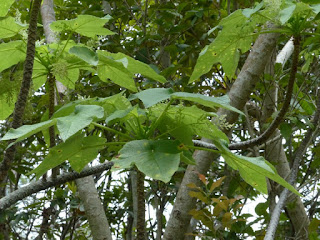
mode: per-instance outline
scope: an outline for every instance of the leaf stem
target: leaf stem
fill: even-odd
[[[95,122],[92,122],[91,124],[102,129],[106,130],[110,132],[112,132],[120,136],[124,137],[128,139],[132,140],[135,139],[130,136],[126,134],[122,133],[121,132],[116,130],[102,125]]]
[[[186,145],[184,146],[190,149],[200,150],[207,151],[215,153],[221,153],[221,151],[217,150],[215,150],[203,147],[194,146],[188,145]]]
[[[161,121],[164,116],[164,115],[174,100],[175,99],[170,99],[170,100],[165,108],[158,118],[155,122],[151,124],[150,128],[147,133],[147,138],[150,138],[151,135],[157,127]]]

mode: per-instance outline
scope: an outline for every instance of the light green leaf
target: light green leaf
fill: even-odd
[[[222,156],[226,161],[229,166],[236,170],[238,170],[242,178],[249,184],[258,190],[267,195],[267,190],[266,177],[278,183],[292,192],[298,195],[300,195],[295,188],[278,175],[276,170],[273,165],[268,162],[262,157],[248,157],[237,155],[232,152],[222,143],[216,141],[214,142],[218,149],[222,152]]]
[[[14,92],[11,97],[7,97],[9,96],[5,93],[0,95],[0,120],[5,120],[11,113],[12,115],[13,109],[14,111],[15,103],[17,98],[17,94],[18,93]]]
[[[97,54],[89,49],[90,48],[79,46],[75,46],[71,48],[70,47],[69,53],[73,54],[91,65],[95,66],[97,65],[99,60]]]
[[[56,78],[56,80],[60,81],[63,85],[67,87],[67,88],[74,89],[75,85],[75,82],[78,80],[79,76],[79,68],[72,65],[74,64],[70,63],[63,59],[59,60],[53,64],[53,74]]]
[[[69,161],[73,169],[79,172],[82,170],[85,165],[96,158],[99,150],[104,148],[103,143],[105,143],[105,139],[95,136],[84,137],[83,134],[76,134],[70,138],[66,141],[50,149],[48,154],[40,165],[29,173],[30,174],[35,173],[38,178],[51,169],[59,165],[67,160]]]
[[[155,72],[153,68],[146,64],[128,56],[122,53],[111,53],[103,51],[106,56],[109,56],[116,60],[126,59],[127,61],[127,67],[125,64],[125,66],[132,74],[136,74],[139,73],[148,78],[159,82],[164,83],[166,82],[166,79],[162,76]]]
[[[79,15],[76,19],[68,20],[60,20],[52,23],[50,26],[53,31],[57,31],[60,32],[66,30],[79,33],[81,35],[93,38],[97,36],[98,35],[111,35],[116,34],[111,31],[105,28],[104,27],[105,23],[109,22],[110,17],[106,17],[100,18],[90,15]]]
[[[291,17],[296,7],[296,4],[293,4],[288,7],[280,11],[280,22],[283,24],[285,24]]]
[[[22,25],[17,23],[13,17],[8,17],[1,20],[0,21],[0,39],[3,39],[15,36],[16,35],[23,29],[27,29],[27,25]],[[3,7],[2,6],[0,2],[1,9],[0,7],[0,12]],[[1,0],[0,1],[1,3]]]
[[[107,78],[111,79],[113,82],[120,86],[128,89],[134,92],[137,92],[137,87],[136,89],[135,83],[133,79],[133,74],[128,70],[125,67],[121,62],[118,62],[114,60],[109,57],[104,55],[103,51],[98,51],[99,61],[98,70],[98,74],[99,78],[103,81],[106,81]]]
[[[244,115],[241,111],[231,106],[230,103],[229,96],[225,95],[221,97],[212,97],[199,94],[190,93],[182,92],[176,92],[170,95],[174,99],[178,99],[192,101],[211,108],[216,108],[216,107],[225,109],[236,112],[242,115]]]
[[[52,120],[50,120],[31,125],[24,125],[16,129],[10,129],[1,140],[6,140],[17,139],[16,142],[20,141],[38,132],[48,128],[54,125],[57,121],[54,119]]]
[[[15,64],[24,60],[26,55],[25,54],[25,46],[22,41],[10,41],[12,42],[4,43],[0,44],[0,58],[5,60],[0,61],[0,72],[10,67]]]
[[[35,91],[37,91],[42,85],[46,83],[48,74],[48,70],[36,57],[35,59],[33,68],[32,79],[32,86]]]
[[[131,108],[123,110],[117,110],[105,119],[106,124],[108,124],[114,120],[121,119],[127,116],[133,109],[133,107],[131,107]]]
[[[102,107],[95,105],[77,105],[75,108],[74,112],[68,116],[64,117],[61,117],[57,119],[57,127],[60,133],[60,135],[63,141],[65,141],[80,130],[86,127],[96,118],[102,118],[104,115],[104,110]]]
[[[136,140],[127,143],[119,152],[120,156],[113,159],[115,164],[113,168],[114,170],[121,169],[126,169],[131,167],[135,164],[139,170],[148,176],[154,179],[160,180],[164,182],[169,182],[174,173],[178,170],[180,160],[180,156],[179,141],[161,140],[156,141],[148,140]]]
[[[186,107],[179,105],[177,106],[170,106],[158,127],[161,133],[168,133],[172,136],[179,140],[183,143],[189,145],[193,145],[192,140],[195,134],[196,135],[210,139],[222,139],[228,142],[228,137],[213,123],[207,118],[207,112],[200,109],[195,106],[190,107]],[[157,119],[163,111],[166,106],[163,104],[154,107],[151,112]]]
[[[264,2],[262,0],[262,2],[256,5],[255,8],[251,9],[252,8],[248,9],[250,8],[244,9],[242,11],[243,15],[247,17],[248,18],[250,18],[252,14],[256,13],[258,11],[264,6]]]
[[[0,17],[2,17],[6,16],[7,13],[9,9],[14,2],[16,0],[0,0]]]
[[[193,82],[200,78],[204,74],[210,71],[214,63],[222,63],[224,73],[229,77],[233,77],[235,73],[238,63],[240,56],[240,52],[243,53],[249,50],[253,41],[255,37],[252,33],[253,33],[256,26],[258,20],[256,21],[250,21],[243,15],[241,10],[237,10],[221,21],[219,25],[223,26],[223,30],[219,33],[217,37],[211,44],[207,46],[202,50],[200,54],[193,72],[190,78],[189,83]]]
[[[135,94],[132,94],[129,98],[129,100],[132,100],[138,98],[142,101],[145,107],[148,108],[162,101],[169,99],[171,95],[173,92],[173,90],[169,88],[154,88],[152,89],[148,89]]]

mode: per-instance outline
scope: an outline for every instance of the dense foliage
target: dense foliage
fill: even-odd
[[[49,25],[57,40],[49,43],[45,36],[45,25],[39,17],[34,56],[30,55],[32,13],[38,0],[2,0],[0,12],[0,57],[0,120],[0,155],[2,162],[0,169],[0,228],[3,239],[43,239],[87,239],[92,237],[92,227],[87,220],[88,213],[80,199],[75,182],[69,181],[33,194],[26,194],[4,207],[6,199],[33,181],[46,181],[55,168],[62,174],[87,170],[95,165],[110,161],[114,164],[111,171],[95,173],[94,178],[114,239],[142,239],[172,239],[168,221],[175,214],[166,211],[179,204],[176,197],[184,188],[188,191],[191,209],[188,213],[192,218],[186,237],[192,239],[197,236],[202,239],[262,239],[267,234],[271,213],[276,210],[276,196],[282,194],[284,187],[291,191],[280,217],[275,239],[318,239],[320,221],[318,197],[319,162],[318,129],[319,107],[317,103],[319,72],[319,28],[320,3],[316,1],[265,0],[261,2],[220,0],[184,1],[149,0],[141,1],[90,1],[54,0],[55,21]],[[275,39],[276,46],[262,67],[256,62],[249,63],[250,54],[259,56],[258,47],[264,37],[271,34]],[[242,96],[238,85],[243,72],[256,79],[254,84],[248,84],[248,97]],[[287,61],[280,61],[275,57],[289,40],[294,50],[289,53]],[[255,218],[242,211],[246,202],[259,199],[260,203],[255,206]],[[28,60],[34,61],[30,91],[24,87],[28,72]],[[208,168],[199,171],[203,151],[210,152]],[[188,172],[193,171],[198,181],[185,180]],[[298,222],[302,213],[309,218],[302,225]],[[60,91],[54,81],[62,83],[67,89]],[[261,68],[261,74],[251,74],[252,68]],[[18,109],[19,101],[24,101],[25,107]],[[28,99],[20,100],[24,90]],[[53,171],[52,179],[57,178]]]

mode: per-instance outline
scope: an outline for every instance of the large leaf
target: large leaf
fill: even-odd
[[[236,112],[240,114],[244,115],[242,112],[235,108],[230,105],[230,101],[228,96],[226,95],[225,95],[221,97],[212,97],[199,94],[190,93],[182,92],[176,92],[171,95],[172,98],[186,100],[195,102],[205,106],[213,108],[217,107],[222,108]]]
[[[38,132],[46,129],[52,126],[56,123],[56,119],[52,119],[54,120],[50,120],[31,125],[24,125],[16,129],[10,129],[1,140],[5,140],[18,139],[15,141],[20,141]]]
[[[4,60],[0,61],[0,72],[1,72],[6,69],[17,63],[22,61],[25,59],[25,55],[24,44],[22,41],[10,41],[12,42],[4,43],[0,44],[0,58]]]
[[[210,71],[213,65],[220,62],[222,64],[224,72],[228,77],[233,77],[235,73],[238,63],[240,56],[240,52],[243,53],[249,50],[252,42],[254,38],[252,34],[256,26],[256,21],[248,21],[247,17],[243,15],[241,10],[237,10],[221,21],[219,25],[223,26],[223,29],[212,43],[203,49],[200,54],[193,72],[190,78],[189,83],[196,81],[200,76]]]
[[[126,143],[119,153],[119,157],[113,159],[115,164],[113,168],[116,169],[126,169],[131,167],[135,164],[139,170],[148,176],[154,179],[160,180],[164,182],[169,182],[172,176],[178,169],[179,164],[180,160],[180,154],[179,143],[178,141],[162,140],[155,141],[149,140],[137,140]]]
[[[136,88],[132,73],[124,66],[122,62],[113,60],[109,57],[104,55],[103,51],[98,51],[99,60],[98,71],[98,75],[101,80],[104,81],[108,78],[118,85],[122,87],[126,88],[132,91],[137,92],[137,88]]]
[[[166,82],[166,79],[162,76],[157,73],[148,65],[135,59],[128,56],[122,53],[111,53],[103,51],[106,56],[110,56],[114,59],[117,60],[126,59],[127,61],[127,67],[126,67],[130,72],[134,74],[139,73],[148,78],[159,82],[164,83]]]
[[[219,149],[222,153],[222,156],[226,161],[229,166],[236,170],[238,170],[241,176],[245,181],[258,190],[267,195],[267,188],[266,177],[278,183],[289,190],[298,195],[300,195],[295,188],[284,180],[283,178],[278,175],[276,170],[273,165],[266,161],[265,161],[263,157],[248,157],[237,155],[231,152],[225,145],[215,141],[215,144]]]
[[[61,20],[53,22],[50,26],[53,31],[62,31],[67,30],[81,34],[81,35],[93,38],[97,36],[98,35],[113,35],[114,33],[108,29],[104,28],[105,23],[109,22],[110,17],[108,16],[101,18],[96,17],[91,15],[79,15],[76,19],[68,20]]]
[[[192,145],[192,140],[195,134],[196,135],[210,139],[222,139],[228,142],[228,137],[213,123],[207,118],[207,112],[200,109],[195,106],[189,107],[179,106],[171,106],[167,111],[158,127],[161,133],[168,133],[185,144]],[[165,108],[164,104],[160,106],[156,106],[152,111],[156,118],[158,118]]]
[[[17,23],[13,17],[8,17],[1,20],[0,21],[0,39],[2,39],[12,37],[16,35],[23,29],[27,28],[27,25],[22,25]],[[3,8],[3,4],[2,6],[0,2],[1,9],[0,7],[0,12]],[[1,3],[1,0],[0,1]]]
[[[12,4],[16,1],[14,0],[0,0],[0,17],[2,17],[6,16],[7,13]]]
[[[84,137],[82,134],[76,134],[70,138],[66,141],[50,149],[48,154],[39,166],[30,172],[29,174],[35,173],[37,177],[41,176],[49,170],[59,165],[67,160],[69,161],[73,169],[79,172],[83,169],[86,164],[93,160],[97,157],[98,151],[104,147],[103,143],[105,143],[106,139],[95,136]]]
[[[169,88],[155,88],[151,89],[148,89],[135,94],[132,94],[129,99],[130,100],[134,100],[132,99],[138,98],[142,101],[145,107],[148,108],[162,101],[169,99],[171,95],[173,92],[173,90]]]
[[[99,60],[97,54],[88,48],[87,47],[79,46],[75,46],[71,48],[70,47],[69,53],[73,54],[91,65],[95,66],[97,65]]]
[[[86,127],[96,118],[102,118],[104,115],[104,110],[102,107],[95,105],[78,105],[77,107],[76,105],[74,112],[68,116],[64,117],[61,117],[57,119],[57,126],[60,133],[60,135],[63,141],[65,141],[80,130]]]

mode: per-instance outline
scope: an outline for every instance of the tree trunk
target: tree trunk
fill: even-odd
[[[189,190],[187,186],[190,182],[199,185],[198,173],[206,174],[214,158],[218,158],[218,155],[202,151],[196,151],[193,156],[197,163],[195,166],[189,165],[187,169],[178,192],[174,206],[168,222],[163,240],[179,240],[184,238],[190,223],[191,215],[189,215],[189,211],[195,207],[196,200],[188,195]],[[244,65],[235,82],[231,88],[229,94],[231,105],[241,110],[242,110],[248,100],[251,93],[264,70],[267,60],[275,47],[278,34],[274,33],[271,33],[265,34],[259,36],[254,45]],[[219,110],[219,114],[226,114],[226,118],[229,123],[233,123],[237,120],[238,114],[229,111]]]
[[[80,198],[83,203],[87,219],[88,219],[93,238],[95,240],[112,240],[109,224],[104,211],[103,206],[100,199],[92,176],[87,177],[79,179],[77,178],[76,183]]]

